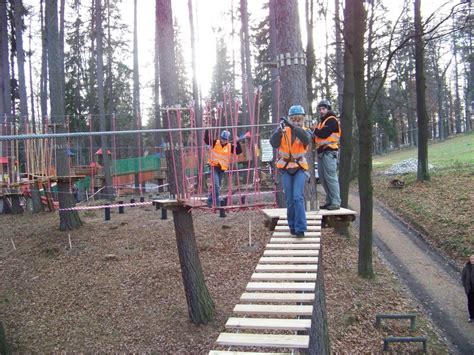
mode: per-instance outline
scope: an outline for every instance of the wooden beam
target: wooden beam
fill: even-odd
[[[262,256],[259,261],[259,264],[282,264],[286,263],[295,264],[314,264],[318,262],[318,257],[268,257]]]
[[[297,238],[293,237],[291,238],[278,237],[270,239],[269,244],[290,243],[299,243],[303,244],[308,243],[320,243],[322,239],[314,237],[305,238],[307,237],[301,238]]]
[[[268,243],[266,247],[267,251],[269,249],[304,249],[319,250],[320,248],[320,244],[298,243],[290,243],[282,244],[272,243]]]
[[[318,256],[319,254],[319,250],[265,250],[263,254],[263,256]]]
[[[311,325],[311,319],[293,319],[271,318],[242,318],[230,317],[225,326],[226,329],[258,329],[277,330],[304,331],[310,329]]]
[[[254,273],[251,277],[251,281],[316,281],[316,273]]]
[[[268,265],[259,265],[261,264],[257,265],[255,270],[259,272],[316,272],[317,270],[317,264],[310,264],[290,265],[286,264],[278,265],[266,264]]]
[[[243,305],[238,304],[234,308],[233,312],[239,314],[266,315],[296,316],[312,316],[313,306],[311,305],[263,305],[257,304]]]
[[[263,334],[225,333],[221,333],[216,342],[218,345],[235,346],[248,346],[252,347],[257,346],[266,347],[300,349],[306,349],[309,345],[309,335],[303,335]]]
[[[294,302],[301,303],[312,303],[314,300],[314,293],[283,293],[261,292],[244,292],[241,297],[240,300],[244,302],[263,302],[280,303],[278,302],[286,303],[290,303]]]
[[[282,237],[289,238],[287,237],[297,238],[293,235],[291,235],[289,231],[277,231],[272,234],[273,237]],[[317,231],[313,232],[305,232],[305,237],[303,238],[314,237],[321,237],[321,233],[320,231]]]
[[[304,291],[313,292],[315,287],[315,282],[249,282],[246,287],[246,291]]]

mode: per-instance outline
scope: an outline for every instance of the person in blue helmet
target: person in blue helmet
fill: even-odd
[[[229,143],[232,134],[227,130],[223,130],[218,138],[211,141],[208,130],[205,130],[204,142],[211,147],[209,157],[208,163],[211,169],[212,182],[213,188],[210,193],[207,200],[207,204],[209,207],[214,206],[218,207],[221,205],[220,196],[220,189],[224,172],[229,169],[232,160],[232,156],[234,153],[234,148],[237,155],[242,153],[242,148],[238,139],[236,145]]]
[[[283,118],[278,129],[274,132],[270,138],[270,143],[274,149],[278,149],[278,155],[276,165],[281,177],[287,208],[287,216],[290,233],[299,237],[303,237],[307,229],[307,225],[304,195],[304,186],[309,177],[306,156],[311,139],[310,135],[303,127],[305,116],[305,112],[302,106],[298,105],[290,106],[288,115],[288,119]]]

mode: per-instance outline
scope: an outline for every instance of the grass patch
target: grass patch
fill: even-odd
[[[474,222],[472,217],[474,201],[474,132],[449,139],[443,142],[431,144],[429,148],[429,163],[435,167],[431,173],[431,181],[425,182],[417,182],[415,172],[396,177],[405,182],[405,187],[401,189],[390,188],[390,182],[395,176],[386,176],[381,173],[393,164],[409,158],[416,158],[416,148],[392,153],[385,156],[374,159],[374,176],[373,180],[375,197],[381,201],[411,225],[424,234],[430,243],[461,265],[465,262],[467,256],[474,254]]]
[[[435,169],[443,169],[447,168],[462,169],[474,166],[474,132],[468,133],[450,138],[442,142],[434,142],[428,145],[428,155],[429,163],[433,165]],[[412,158],[417,158],[417,147],[413,147],[389,153],[389,154],[375,157],[373,161],[374,170],[384,169],[388,168],[395,163]]]

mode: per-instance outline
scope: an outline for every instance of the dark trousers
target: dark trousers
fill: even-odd
[[[469,318],[474,320],[474,291],[471,291],[471,292],[467,294],[468,304]]]

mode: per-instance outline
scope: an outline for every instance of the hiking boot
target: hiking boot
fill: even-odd
[[[327,203],[321,206],[320,205],[320,209],[327,209],[327,208],[330,204]]]
[[[329,205],[325,208],[328,210],[339,210],[340,208],[340,206],[336,205]]]
[[[303,238],[305,236],[304,232],[297,232],[296,235],[297,238]]]
[[[296,235],[296,233],[294,229],[290,229],[290,234],[292,235]]]
[[[470,318],[468,320],[469,324],[470,323],[474,321],[474,319]]]

